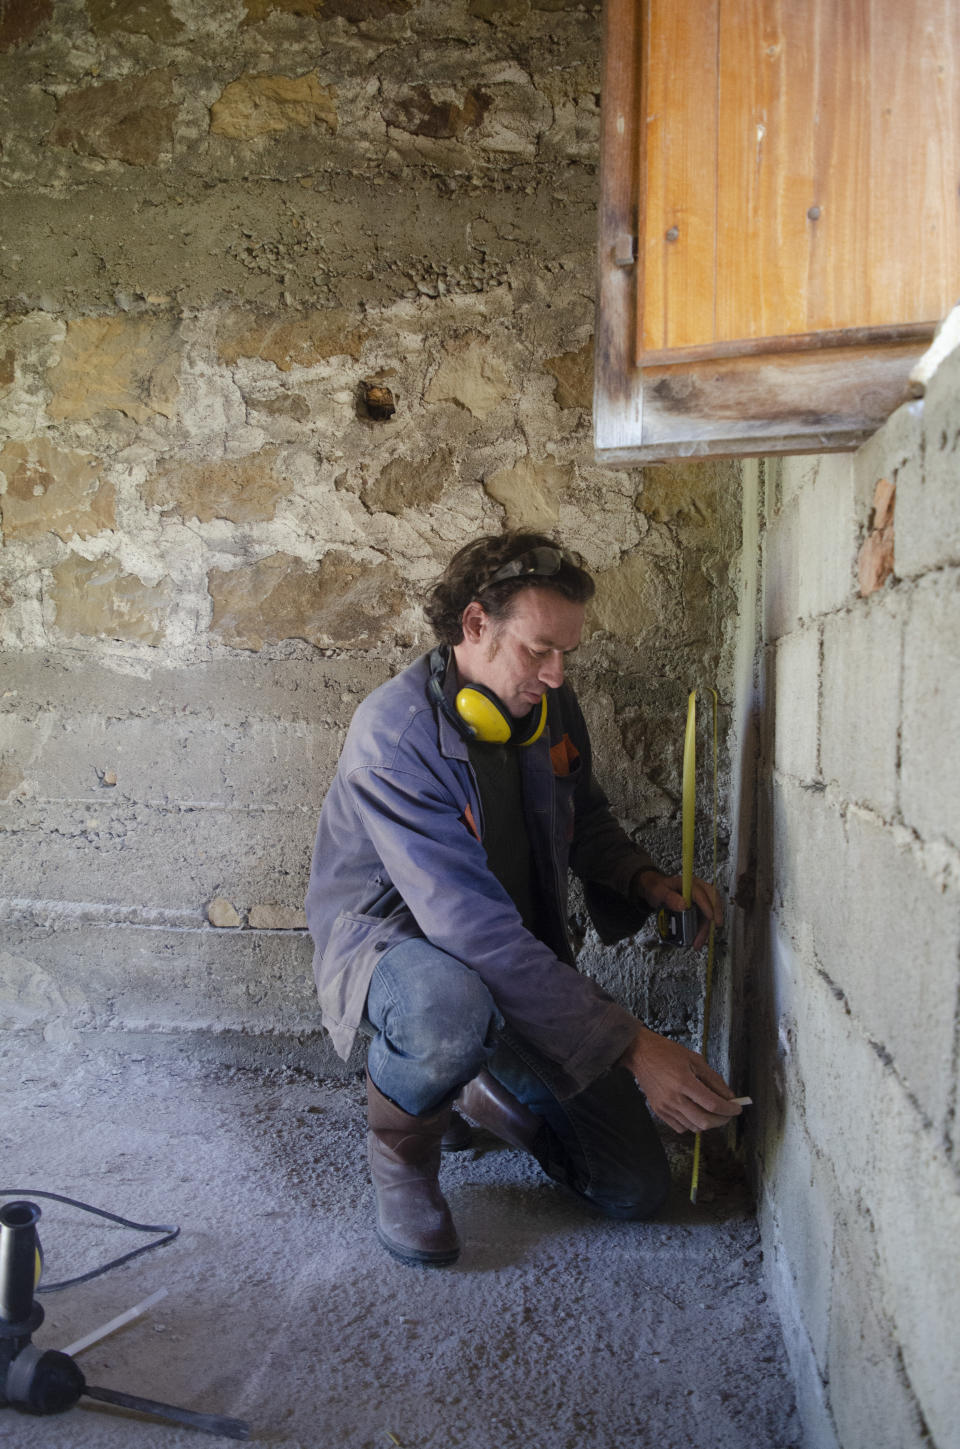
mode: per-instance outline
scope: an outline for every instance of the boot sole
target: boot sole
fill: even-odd
[[[376,1236],[382,1247],[393,1257],[399,1261],[412,1266],[443,1266],[451,1264],[456,1261],[460,1253],[460,1246],[446,1250],[437,1250],[417,1249],[393,1242],[376,1226]]]

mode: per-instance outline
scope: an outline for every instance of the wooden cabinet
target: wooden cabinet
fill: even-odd
[[[606,0],[595,431],[598,455],[618,461],[855,447],[905,398],[910,368],[960,294],[960,10],[954,0]]]

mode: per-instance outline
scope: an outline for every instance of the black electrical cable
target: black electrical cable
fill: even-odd
[[[156,1247],[163,1245],[175,1239],[180,1233],[179,1225],[150,1225],[137,1223],[107,1211],[57,1193],[34,1189],[0,1189],[0,1197],[34,1198],[39,1197],[55,1201],[95,1214],[124,1227],[143,1232],[160,1233],[165,1235],[114,1259],[103,1265],[80,1275],[53,1283],[38,1285],[35,1291],[49,1293],[89,1281]]]

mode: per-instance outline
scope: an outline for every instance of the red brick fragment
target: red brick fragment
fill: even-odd
[[[874,500],[872,526],[874,530],[883,530],[888,524],[892,525],[893,520],[896,492],[896,486],[886,479],[880,479],[876,486]]]
[[[881,588],[894,571],[894,515],[896,488],[888,479],[880,479],[876,485],[871,520],[871,529],[860,550],[858,557],[858,583],[861,596],[866,597]]]

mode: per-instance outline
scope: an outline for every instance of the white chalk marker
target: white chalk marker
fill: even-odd
[[[140,1303],[74,1342],[61,1351],[66,1355],[73,1357],[115,1331],[144,1314],[147,1310],[167,1296],[168,1289],[161,1288]]]

